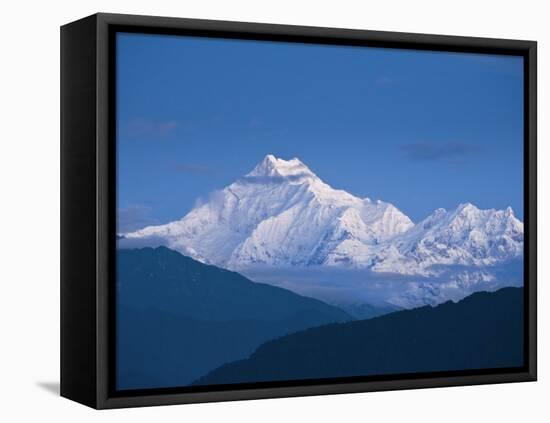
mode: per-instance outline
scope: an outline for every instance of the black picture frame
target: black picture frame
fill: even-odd
[[[535,381],[537,377],[537,264],[536,165],[537,87],[537,46],[535,41],[525,41],[281,25],[111,14],[98,13],[61,27],[61,395],[96,409],[344,393],[513,382]],[[116,237],[115,142],[114,35],[117,31],[162,34],[171,34],[323,44],[369,46],[439,51],[492,53],[519,55],[524,58],[524,157],[525,259],[524,275],[525,299],[525,362],[522,368],[356,378],[256,384],[252,385],[220,386],[199,391],[174,388],[116,392],[113,385],[115,336],[114,313],[114,276]]]

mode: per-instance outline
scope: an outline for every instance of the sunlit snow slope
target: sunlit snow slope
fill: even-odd
[[[353,268],[368,268],[376,272],[387,272],[411,275],[432,275],[436,271],[434,265],[492,265],[523,255],[523,223],[515,217],[512,210],[481,210],[470,204],[461,204],[456,210],[448,211],[439,208],[429,217],[415,225],[407,216],[390,203],[358,198],[345,191],[335,189],[325,183],[297,158],[285,161],[268,154],[251,172],[235,182],[210,196],[209,200],[193,209],[180,220],[159,226],[152,226],[122,235],[128,240],[154,241],[201,261],[236,270],[254,265],[285,266],[329,266]]]

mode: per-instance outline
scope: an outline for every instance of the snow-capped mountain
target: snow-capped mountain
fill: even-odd
[[[514,215],[510,208],[503,211],[478,209],[470,204],[461,205],[454,211],[437,210],[429,217],[416,225],[403,213],[391,204],[366,198],[362,199],[342,190],[335,189],[326,184],[298,159],[284,160],[268,155],[249,174],[210,196],[208,201],[196,207],[180,220],[160,226],[151,226],[135,232],[123,234],[126,239],[153,239],[198,260],[232,269],[240,269],[259,264],[273,266],[310,266],[314,265],[359,268],[369,268],[374,271],[424,275],[434,273],[433,265],[489,265],[522,255],[523,248],[523,224]]]
[[[510,206],[505,210],[481,210],[469,203],[458,205],[457,210],[449,211],[439,209],[389,244],[382,247],[374,260],[372,270],[378,271],[396,272],[406,274],[437,274],[437,265],[490,266],[514,258],[522,256],[524,235],[523,223],[515,217]]]

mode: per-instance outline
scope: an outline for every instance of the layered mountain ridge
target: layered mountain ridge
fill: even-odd
[[[126,240],[150,240],[167,246],[202,262],[236,270],[258,265],[279,267],[292,266],[331,266],[412,275],[432,275],[437,273],[437,265],[488,266],[521,256],[523,251],[523,223],[515,217],[511,208],[504,210],[481,210],[469,203],[459,205],[454,211],[439,210],[415,225],[410,218],[390,203],[359,198],[345,191],[333,188],[324,182],[297,158],[285,161],[268,154],[251,172],[223,189],[212,194],[208,201],[194,208],[180,220],[163,225],[149,227],[123,235]]]
[[[478,292],[456,303],[450,301],[433,308],[428,306],[393,313],[371,319],[326,325],[294,333],[266,342],[254,351],[248,358],[225,364],[196,380],[194,385],[214,385],[219,384],[348,377],[496,368],[521,367],[524,363],[523,340],[523,288],[504,288],[494,292]]]
[[[117,254],[117,276],[116,280],[117,298],[117,389],[130,389],[179,386],[188,384],[207,372],[230,361],[246,358],[261,344],[271,339],[308,328],[335,322],[351,321],[355,319],[344,311],[315,299],[302,296],[281,288],[254,282],[237,273],[201,263],[165,247],[135,249],[118,249]]]

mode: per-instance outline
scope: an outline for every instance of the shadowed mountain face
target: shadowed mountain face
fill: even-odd
[[[523,365],[523,288],[505,288],[493,293],[476,293],[457,303],[448,302],[433,308],[428,306],[416,309],[397,312],[373,319],[321,326],[292,334],[263,344],[247,359],[224,365],[196,381],[196,385],[209,385],[233,383],[376,375],[491,368],[519,367]]]
[[[337,305],[344,310],[352,316],[359,320],[363,320],[381,316],[387,314],[401,310],[400,307],[389,304],[381,305],[377,306],[365,303],[355,303],[349,304],[343,303]]]
[[[353,320],[346,312],[317,300],[301,296],[284,289],[253,282],[236,273],[203,264],[164,247],[117,251],[117,389],[133,389],[178,386],[184,386],[213,369],[225,363],[247,357],[262,343],[279,336],[323,324]]]
[[[340,309],[314,299],[298,295],[285,289],[253,282],[238,273],[203,264],[165,247],[118,251],[117,276],[117,297],[120,305],[145,309],[152,308],[196,319],[225,321],[248,319],[268,321],[276,321],[291,318],[304,312],[324,316],[327,321],[350,320],[350,316]]]

